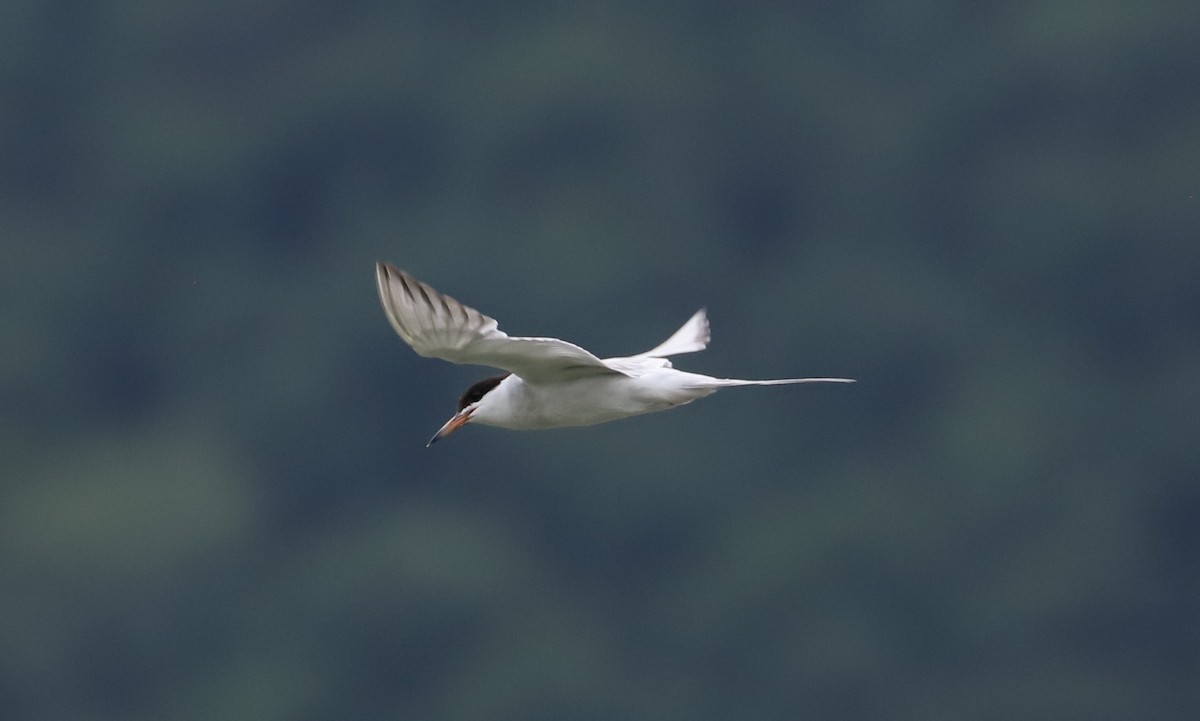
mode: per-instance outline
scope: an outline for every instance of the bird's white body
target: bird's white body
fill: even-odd
[[[509,371],[508,375],[475,384],[461,400],[458,412],[438,432],[430,443],[470,422],[518,430],[590,425],[666,409],[702,398],[722,387],[826,382],[851,383],[847,378],[807,378],[764,380],[723,379],[674,369],[667,357],[704,349],[711,337],[705,310],[698,311],[676,333],[654,349],[635,356],[601,359],[572,343],[552,338],[511,337],[499,330],[496,321],[444,295],[389,264],[378,263],[377,282],[383,307],[394,329],[420,355],[462,363],[486,365]]]
[[[491,402],[480,405],[472,415],[471,422],[518,430],[543,429],[558,427],[591,425],[645,413],[663,410],[701,398],[715,391],[718,386],[705,384],[707,377],[663,367],[657,367],[637,376],[597,375],[559,382],[528,383],[516,375],[508,375],[486,397]]]

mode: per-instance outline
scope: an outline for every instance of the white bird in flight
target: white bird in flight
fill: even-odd
[[[722,379],[674,369],[667,357],[704,350],[711,336],[704,308],[698,311],[668,339],[651,350],[633,356],[601,359],[577,345],[555,338],[509,336],[498,328],[497,321],[433,289],[390,263],[377,262],[377,282],[382,306],[393,328],[419,355],[453,362],[494,367],[508,372],[473,384],[459,400],[457,411],[429,441],[428,446],[469,423],[521,430],[591,425],[679,406],[709,395],[723,387],[809,383],[853,383],[853,378],[802,378],[763,380]]]

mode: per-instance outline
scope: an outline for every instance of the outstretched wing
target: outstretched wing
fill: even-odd
[[[625,375],[584,349],[562,340],[551,338],[511,337],[499,330],[497,321],[440,293],[389,263],[378,262],[376,267],[378,288],[382,305],[393,328],[419,355],[447,360],[453,363],[483,365],[507,370],[529,382],[548,382],[590,375],[609,374]]]

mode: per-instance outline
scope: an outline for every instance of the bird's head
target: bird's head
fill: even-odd
[[[458,401],[457,413],[439,429],[430,440],[427,447],[447,436],[467,424],[474,413],[487,403],[488,393],[497,387],[509,374],[498,376],[490,377],[471,385]]]

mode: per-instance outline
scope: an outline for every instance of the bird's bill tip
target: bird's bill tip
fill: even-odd
[[[447,436],[467,424],[470,418],[470,411],[463,411],[456,414],[439,429],[427,443],[427,447]]]

